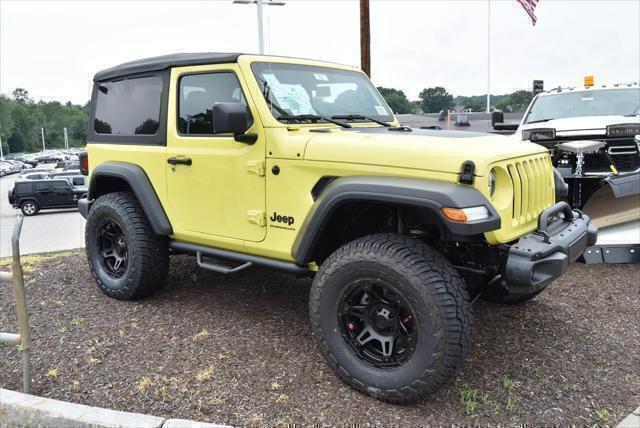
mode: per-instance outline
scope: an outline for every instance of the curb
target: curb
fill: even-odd
[[[219,428],[229,428],[228,426],[183,419],[168,419],[144,414],[119,411],[72,403],[25,394],[0,388],[0,427],[20,427],[27,426],[31,427],[98,428]]]
[[[616,426],[616,428],[636,428],[640,427],[640,407],[639,407],[631,413]]]

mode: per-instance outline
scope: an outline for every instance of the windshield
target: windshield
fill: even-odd
[[[594,90],[563,92],[551,95],[539,96],[532,106],[527,116],[525,123],[538,122],[562,118],[592,116],[623,115],[634,115],[639,113],[640,103],[640,89],[636,88],[628,89]]]
[[[288,64],[258,62],[251,65],[253,72],[274,117],[282,121],[296,120],[294,116],[312,115],[325,117],[357,115],[364,116],[381,121],[394,121],[392,113],[384,100],[367,77],[361,73],[324,67]]]

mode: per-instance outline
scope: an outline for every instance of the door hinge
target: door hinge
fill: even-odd
[[[266,225],[266,214],[264,211],[258,210],[249,210],[248,213],[248,221],[261,227],[265,227]]]
[[[254,161],[248,161],[247,164],[247,168],[250,173],[253,173],[259,176],[265,176],[266,171],[265,162],[263,161],[258,161],[252,160]]]

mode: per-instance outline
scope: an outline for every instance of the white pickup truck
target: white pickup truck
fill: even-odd
[[[619,263],[640,261],[640,88],[637,83],[603,87],[559,88],[537,94],[528,107],[513,138],[543,145],[549,149],[555,166],[568,186],[566,197],[572,208],[584,209],[600,229],[598,243],[584,254],[587,262]]]

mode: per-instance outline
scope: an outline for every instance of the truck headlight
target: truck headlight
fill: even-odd
[[[488,190],[490,197],[493,197],[495,191],[496,177],[496,173],[495,169],[492,169],[488,177]]]

